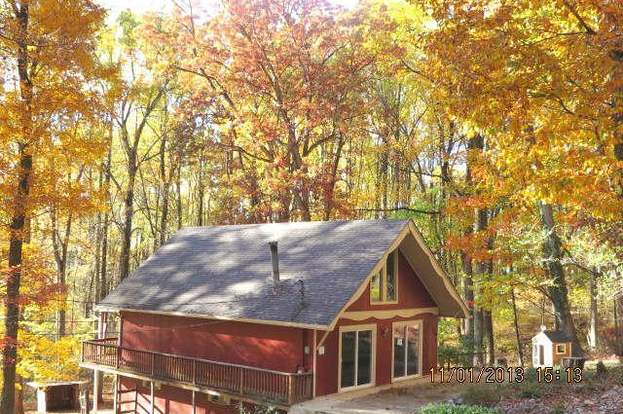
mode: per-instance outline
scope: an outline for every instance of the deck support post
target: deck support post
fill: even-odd
[[[154,414],[155,410],[155,397],[154,382],[152,381],[150,381],[150,414]]]
[[[194,390],[192,390],[192,414],[196,414],[196,391]]]
[[[98,370],[93,370],[93,404],[92,411],[96,413],[99,409],[99,402],[102,401],[102,387],[103,373]],[[106,334],[107,326],[107,314],[104,312],[100,312],[96,315],[98,316],[97,323],[97,331],[96,335],[97,339],[101,339],[105,338]]]
[[[114,414],[118,414],[119,410],[119,392],[118,375],[116,374],[114,375],[113,384],[113,412]]]
[[[99,409],[99,402],[101,394],[102,389],[101,385],[102,375],[101,371],[97,370],[93,370],[93,401],[92,412],[96,414]]]

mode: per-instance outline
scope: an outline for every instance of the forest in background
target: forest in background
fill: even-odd
[[[521,365],[530,365],[530,340],[542,324],[565,331],[585,352],[600,357],[622,352],[623,268],[623,5],[617,0],[369,0],[347,10],[321,0],[223,0],[218,8],[202,9],[206,2],[174,0],[171,14],[133,15],[129,10],[107,24],[106,11],[90,0],[0,0],[0,268],[4,301],[2,351],[2,413],[20,405],[23,379],[60,379],[78,376],[79,341],[94,336],[93,306],[181,227],[308,220],[412,218],[468,305],[472,318],[461,322],[446,320],[440,326],[440,357],[449,358],[476,350],[475,363],[493,364],[499,356]]]

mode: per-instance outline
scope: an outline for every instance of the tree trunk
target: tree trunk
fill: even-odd
[[[468,318],[464,319],[464,334],[468,336],[469,340],[469,345],[473,347],[474,343],[474,301],[473,270],[473,262],[471,257],[468,253],[461,251],[462,266],[464,277],[464,281],[463,285],[464,293],[464,299],[467,304],[469,311]],[[467,146],[466,169],[465,182],[466,186],[470,192],[473,185],[472,172],[471,151],[477,148],[478,141],[478,137],[467,140]],[[465,229],[464,234],[465,238],[473,232],[473,226],[470,225]],[[420,164],[418,160],[418,168],[421,170]],[[421,178],[421,174],[418,176]]]
[[[588,336],[588,344],[591,350],[594,351],[596,350],[598,343],[598,300],[597,296],[598,292],[597,286],[598,278],[598,271],[594,267],[590,273],[589,285],[590,305],[590,322]]]
[[[618,348],[614,350],[619,356],[623,356],[623,302],[622,298],[623,294],[618,294],[620,295],[615,296],[613,303],[613,309],[614,323],[616,342],[618,344]]]
[[[495,363],[495,340],[493,326],[493,321],[492,314],[490,310],[483,310],[483,340],[485,347],[485,351],[486,361],[488,365],[493,366]]]
[[[524,359],[523,350],[521,342],[520,331],[518,316],[516,302],[515,291],[514,287],[511,287],[511,300],[513,312],[514,325],[515,331],[517,350],[519,361],[519,366],[524,367]]]
[[[330,220],[332,211],[334,206],[335,190],[335,186],[337,179],[337,175],[338,169],[342,154],[342,152],[345,141],[341,135],[340,135],[337,142],[337,147],[334,155],[332,161],[331,170],[329,178],[327,183],[325,183],[326,187],[325,192],[324,214],[323,215],[324,220],[326,221]]]
[[[478,297],[483,293],[478,283],[475,284],[476,302],[474,305],[474,351],[476,352],[474,356],[474,365],[479,366],[483,366],[485,362],[482,353],[484,349],[484,340],[488,338],[486,331],[487,331],[489,324],[489,317],[481,305],[477,304],[480,298]],[[485,230],[487,226],[487,209],[475,209],[475,218],[474,231],[477,232]],[[483,261],[479,261],[476,265],[476,273],[482,277],[482,275],[486,274],[488,268],[487,263]]]
[[[484,359],[482,353],[484,349],[484,340],[493,336],[486,333],[491,324],[490,319],[490,314],[476,304],[482,299],[478,297],[483,293],[480,287],[476,283],[474,287],[476,302],[474,305],[474,349],[476,353],[474,356],[474,364],[478,366],[484,365]],[[486,230],[488,223],[488,210],[476,208],[474,212],[475,216],[474,227],[474,234]],[[471,140],[470,145],[471,149],[480,151],[484,151],[484,138],[478,134]],[[489,263],[486,261],[478,261],[476,264],[476,273],[481,277],[489,271]],[[490,246],[480,246],[483,248]],[[489,340],[487,340],[487,345],[489,345]]]
[[[473,273],[472,258],[466,253],[461,251],[462,267],[464,275],[463,286],[463,296],[469,310],[469,316],[463,320],[463,334],[468,338],[470,346],[473,345],[474,335],[473,316],[474,318],[474,302],[473,279],[472,280]]]
[[[16,375],[16,383],[17,383],[19,387],[16,394],[15,409],[15,414],[23,414],[25,413],[24,406],[24,383],[23,379],[20,375]]]
[[[52,237],[52,242],[57,269],[57,282],[63,289],[65,294],[67,290],[66,283],[67,263],[69,240],[72,227],[72,215],[70,212],[62,235],[59,230],[58,213],[55,207],[51,214],[52,228],[53,232]],[[57,311],[56,319],[57,339],[66,335],[66,301],[63,301]]]
[[[22,265],[23,261],[23,241],[22,241],[26,211],[25,207],[28,199],[31,184],[30,180],[32,168],[32,156],[27,153],[26,145],[20,143],[20,163],[18,183],[14,204],[10,230],[10,241],[8,259],[8,265],[10,270],[7,275],[6,286],[5,319],[5,339],[3,349],[3,385],[0,412],[5,413],[13,413],[15,405],[15,387],[17,356],[18,333],[20,313],[19,304]]]
[[[495,342],[493,320],[491,310],[483,310],[484,330],[484,337],[485,347],[487,359],[487,363],[491,366],[495,365]],[[489,260],[487,264],[487,273],[490,279],[493,277],[493,261]],[[492,239],[489,239],[487,249],[492,250],[493,248],[493,243]]]
[[[124,217],[122,229],[122,242],[119,263],[120,269],[119,271],[120,281],[125,279],[129,275],[130,269],[130,259],[131,241],[134,207],[134,188],[137,170],[136,151],[132,150],[128,156],[128,163],[127,167],[128,179],[125,197],[124,198]]]
[[[474,334],[473,339],[473,351],[474,349],[473,362],[474,366],[484,366],[484,359],[482,354],[483,348],[483,325],[484,323],[482,310],[479,305],[474,304],[473,315],[473,330]]]
[[[167,142],[165,133],[162,138],[160,150],[160,167],[159,165],[161,188],[161,205],[160,209],[161,211],[159,235],[159,245],[161,246],[166,241],[168,222],[169,193],[170,183],[166,169],[166,146]]]
[[[197,226],[204,226],[204,207],[205,191],[204,176],[203,172],[205,167],[205,159],[203,151],[199,160],[199,169],[197,175],[197,202],[198,206],[197,211]]]
[[[182,214],[182,206],[181,183],[181,162],[177,169],[176,186],[176,200],[177,222],[177,228],[178,230],[182,228],[183,221]]]
[[[614,96],[614,128],[615,134],[614,155],[618,161],[623,161],[623,128],[620,127],[623,125],[623,85],[623,56],[623,44],[619,43],[616,48],[610,50],[610,56],[616,63],[614,72],[612,78],[620,85],[615,89]],[[618,312],[618,319],[615,325],[615,329],[619,344],[618,355],[623,356],[623,323],[620,321],[623,316],[623,291],[614,297],[615,308]],[[623,203],[623,167],[617,171],[619,198]],[[623,281],[619,274],[619,281],[623,286]]]
[[[387,144],[383,142],[384,147],[378,155],[376,182],[375,196],[376,200],[376,218],[386,218],[388,206],[387,185],[388,161]]]
[[[99,288],[97,292],[96,302],[100,301],[107,295],[108,291],[107,269],[108,265],[108,229],[110,222],[110,208],[107,208],[103,216],[102,229],[102,233],[100,261],[100,266],[98,269],[98,274]],[[106,198],[110,203],[111,197],[109,189],[110,187],[112,175],[111,171],[112,155],[113,125],[112,120],[109,129],[109,147],[106,162],[103,169],[104,177],[104,187],[107,191]]]
[[[544,265],[553,283],[547,286],[548,295],[553,304],[555,317],[559,329],[565,333],[572,340],[573,348],[583,355],[584,352],[577,338],[577,334],[574,322],[571,313],[564,270],[561,260],[563,256],[561,242],[556,232],[552,206],[546,203],[539,203],[541,213],[541,217],[545,232],[545,241],[543,247]]]
[[[613,100],[613,106],[614,110],[613,117],[614,124],[613,129],[615,138],[614,149],[614,153],[617,160],[623,162],[623,42],[619,36],[618,40],[609,52],[609,56],[615,63],[612,75],[612,83],[617,86],[614,91]],[[616,176],[619,199],[623,202],[623,168],[619,168]],[[619,355],[623,355],[623,323],[619,322],[616,331],[617,338],[619,339],[618,343],[621,344],[618,351]],[[615,296],[615,309],[618,309],[620,319],[623,312],[623,290],[619,295]],[[613,25],[613,32],[620,33],[621,29],[621,22],[616,13],[612,13],[611,22]],[[619,282],[623,282],[620,275],[619,276]]]
[[[98,212],[96,219],[95,230],[96,238],[95,243],[94,264],[93,273],[90,284],[91,284],[89,292],[92,293],[91,298],[94,304],[98,302],[101,289],[100,273],[101,263],[101,248],[103,236],[102,214]],[[87,303],[87,309],[85,313],[85,318],[88,317],[90,310]],[[100,175],[100,190],[102,180]]]
[[[5,335],[2,353],[3,380],[2,397],[0,403],[0,413],[5,414],[13,414],[15,409],[15,388],[19,321],[20,315],[19,303],[23,256],[23,241],[27,211],[26,207],[30,193],[33,162],[33,157],[26,143],[32,138],[32,86],[28,72],[29,61],[27,40],[29,27],[29,2],[20,2],[16,7],[15,17],[18,28],[18,35],[16,41],[18,47],[17,58],[20,90],[21,98],[25,111],[22,128],[22,137],[18,144],[19,154],[19,166],[17,172],[17,185],[14,191],[13,209],[10,220],[8,263],[9,270],[7,274],[5,283],[6,289],[5,312]]]

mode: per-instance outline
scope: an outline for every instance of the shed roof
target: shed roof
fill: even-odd
[[[276,322],[322,328],[328,328],[367,279],[375,266],[380,263],[388,249],[415,226],[408,220],[365,220],[358,221],[303,222],[197,227],[183,228],[142,264],[98,305],[99,310],[118,310],[162,313],[238,320]],[[429,273],[424,284],[429,288],[432,278],[437,278],[431,295],[441,303],[440,314],[463,317],[465,307],[426,247],[420,246],[430,254],[411,259],[426,266],[415,273]],[[277,289],[273,288],[269,241],[278,241],[281,280]]]
[[[556,330],[544,330],[543,333],[554,343],[562,343],[571,342],[571,340],[568,335],[563,332],[564,331]]]

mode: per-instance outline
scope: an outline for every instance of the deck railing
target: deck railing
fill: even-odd
[[[221,362],[143,350],[133,349],[118,346],[116,337],[97,340],[82,342],[82,362],[101,366],[124,372],[133,373],[158,380],[179,383],[221,391],[229,394],[278,405],[288,406],[312,398],[312,384],[313,378],[311,373],[289,373]]]

